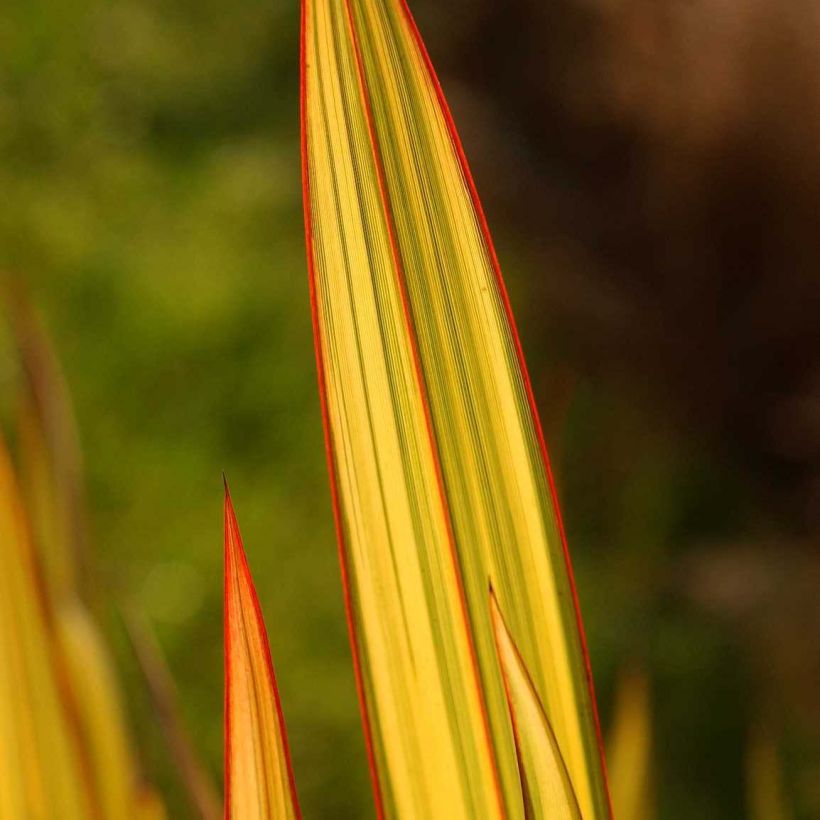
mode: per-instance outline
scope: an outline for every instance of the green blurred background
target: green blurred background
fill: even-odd
[[[412,3],[460,125],[508,280],[557,473],[605,729],[610,723],[617,679],[626,668],[646,669],[652,688],[658,817],[738,818],[747,814],[745,768],[750,732],[762,725],[777,742],[793,816],[820,817],[820,559],[820,230],[820,21],[812,2],[609,0],[418,0]],[[142,609],[155,627],[180,691],[184,718],[215,781],[222,781],[221,470],[228,475],[270,633],[306,817],[340,818],[373,816],[344,620],[315,379],[301,216],[298,116],[298,10],[296,0],[6,0],[0,8],[0,268],[24,281],[47,321],[73,396],[84,450],[96,577],[120,663],[147,775],[160,785],[174,818],[193,816],[164,745],[116,612],[124,604]],[[16,377],[6,347],[0,363],[4,407],[10,404]]]

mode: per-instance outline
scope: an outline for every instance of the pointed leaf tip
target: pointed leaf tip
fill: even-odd
[[[225,518],[225,818],[237,820],[300,820],[301,815],[296,794],[286,730],[262,614],[247,562],[235,513],[226,482]]]
[[[515,742],[525,817],[529,820],[580,820],[581,815],[565,762],[541,701],[522,657],[505,622],[491,584],[489,598],[493,631]]]
[[[519,771],[487,603],[487,579],[493,577],[550,719],[587,820],[610,819],[590,673],[563,531],[535,404],[497,258],[449,110],[405,0],[304,0],[301,36],[302,171],[310,290],[325,435],[350,634],[378,812],[389,817],[446,817],[450,820],[521,820]]]

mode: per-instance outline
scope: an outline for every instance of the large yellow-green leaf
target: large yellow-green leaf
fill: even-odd
[[[507,627],[495,596],[491,590],[490,605],[494,636],[514,734],[526,820],[539,820],[544,817],[553,820],[580,820],[580,812],[558,744],[524,662]]]
[[[454,128],[406,6],[399,0],[303,0],[303,170],[308,251],[321,392],[351,634],[379,811],[392,817],[492,818],[524,816],[515,750],[487,603],[487,584],[490,579],[556,736],[585,819],[609,816],[594,704],[572,582],[538,420],[500,273]]]
[[[283,716],[270,656],[267,635],[245,555],[234,510],[226,486],[225,505],[225,815],[226,820],[297,820],[301,817],[296,794]]]

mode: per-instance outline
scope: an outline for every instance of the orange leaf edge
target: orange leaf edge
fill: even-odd
[[[302,818],[296,787],[284,716],[270,650],[268,635],[256,590],[249,567],[226,477],[223,472],[224,495],[224,636],[225,668],[224,717],[225,768],[224,779],[225,820],[230,820],[231,763],[230,722],[231,643],[229,624],[229,574],[231,562],[235,563],[250,594],[254,617],[264,639],[263,643],[265,664],[276,710],[280,735],[279,740],[286,764],[290,797],[298,820]]]

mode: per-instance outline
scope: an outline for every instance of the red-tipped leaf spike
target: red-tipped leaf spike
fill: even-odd
[[[257,595],[253,584],[229,490],[225,481],[224,523],[225,567],[224,633],[225,640],[225,820],[301,820],[284,718],[270,654],[268,639]]]

